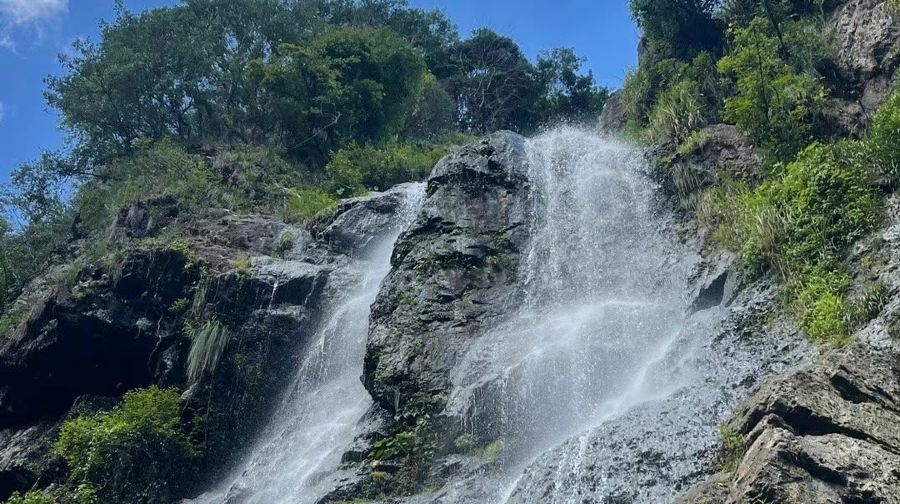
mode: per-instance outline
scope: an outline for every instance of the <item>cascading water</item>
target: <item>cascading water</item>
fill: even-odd
[[[575,128],[561,128],[527,141],[529,173],[535,195],[531,244],[522,264],[526,302],[513,310],[506,321],[481,335],[454,371],[454,389],[450,409],[469,412],[472,431],[478,433],[482,423],[500,427],[505,474],[489,483],[498,490],[480,495],[481,501],[505,502],[523,468],[542,452],[628,409],[632,405],[662,397],[686,383],[687,375],[677,372],[659,381],[653,366],[670,354],[686,319],[684,296],[687,274],[694,259],[661,231],[661,222],[654,214],[655,186],[643,172],[644,156],[630,147]],[[541,502],[549,502],[554,497],[544,494]]]
[[[195,499],[197,503],[219,504],[234,498],[243,504],[264,504],[281,503],[302,504],[313,503],[330,489],[343,454],[358,433],[359,423],[373,402],[359,379],[365,352],[370,307],[390,266],[390,258],[395,241],[416,215],[424,195],[424,184],[416,184],[406,188],[403,203],[390,230],[383,236],[378,237],[357,257],[353,257],[329,275],[329,307],[299,367],[297,375],[274,415],[274,419],[238,474],[221,490]]]
[[[774,340],[746,345],[722,327],[729,311],[717,307],[689,315],[685,289],[699,258],[665,231],[669,223],[654,202],[658,191],[645,172],[646,163],[640,151],[577,128],[563,127],[526,141],[532,206],[530,241],[519,266],[524,302],[507,308],[504,318],[475,336],[453,370],[447,415],[462,419],[474,437],[484,442],[486,431],[502,449],[496,461],[476,463],[452,476],[442,489],[401,501],[416,504],[540,504],[623,502],[647,503],[668,502],[683,484],[694,482],[716,441],[716,429],[739,397],[780,356],[792,353]],[[355,259],[331,276],[333,302],[292,387],[266,433],[240,474],[220,493],[197,500],[204,503],[313,503],[334,488],[341,475],[339,458],[361,431],[360,421],[372,402],[359,380],[366,344],[369,310],[387,270],[398,227],[363,259]],[[411,222],[425,190],[421,186],[410,194],[407,212],[397,220],[404,228]]]

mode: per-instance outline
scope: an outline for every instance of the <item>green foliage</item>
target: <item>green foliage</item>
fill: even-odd
[[[719,0],[630,0],[630,7],[633,16],[648,41],[649,49],[664,58],[669,57],[690,58],[700,51],[717,49],[722,42],[722,28],[713,16]]]
[[[309,45],[284,45],[275,59],[266,66],[262,84],[271,93],[274,109],[283,130],[283,139],[288,150],[298,156],[323,164],[330,152],[351,139],[362,141],[383,138],[399,131],[413,110],[421,89],[426,67],[421,55],[399,37],[387,30],[357,30],[348,28],[329,32]]]
[[[352,143],[337,153],[325,168],[325,176],[332,194],[342,197],[347,197],[362,194],[370,190],[385,190],[401,182],[425,179],[437,161],[449,152],[450,146],[446,144],[437,144],[431,145],[409,142],[389,141],[380,145]]]
[[[337,203],[336,199],[327,192],[321,189],[310,186],[300,186],[288,190],[281,211],[281,216],[287,223],[300,224],[309,224],[315,216],[322,212],[334,207]]]
[[[6,500],[4,504],[55,504],[56,500],[46,492],[38,490],[39,491],[31,491],[21,495],[19,492],[15,492]]]
[[[719,71],[734,82],[734,94],[725,99],[725,119],[736,124],[749,134],[752,139],[778,159],[787,160],[814,139],[816,121],[824,102],[825,92],[822,84],[818,78],[808,73],[803,73],[779,56],[781,44],[777,36],[771,35],[768,20],[758,16],[746,26],[733,28],[730,32],[734,46],[731,52],[718,62]],[[794,33],[801,33],[798,24]]]
[[[880,108],[875,115],[871,126],[870,137],[867,143],[871,153],[871,158],[879,175],[896,188],[900,182],[900,92],[894,92]]]
[[[512,39],[499,35],[485,27],[474,32],[471,38],[455,46],[450,63],[453,71],[447,82],[449,94],[454,97],[460,112],[459,123],[466,130],[480,133],[504,129],[529,130],[537,124],[539,117],[533,105],[539,101],[540,90],[533,78],[532,66],[519,47]]]
[[[596,86],[592,72],[580,75],[579,70],[585,61],[570,48],[561,48],[543,52],[539,55],[535,67],[535,78],[540,89],[542,98],[539,102],[539,114],[541,122],[548,123],[563,121],[583,122],[596,119],[600,114],[609,96],[608,89]]]
[[[486,458],[491,461],[497,461],[505,448],[505,444],[501,440],[496,440],[486,446],[483,452],[485,457]]]
[[[852,307],[846,296],[850,283],[849,275],[841,269],[831,270],[820,267],[815,267],[808,271],[791,279],[785,289],[790,302],[790,307],[804,332],[813,340],[819,342],[831,342],[839,345],[846,343],[850,330]]]
[[[726,425],[719,428],[722,447],[721,462],[722,470],[726,472],[732,472],[736,469],[744,455],[746,448],[743,436],[736,430]]]
[[[637,134],[654,141],[670,139],[680,142],[684,141],[692,132],[709,123],[718,120],[721,107],[721,92],[716,65],[709,53],[700,52],[689,63],[674,59],[665,59],[644,63],[627,76],[623,91],[623,99],[632,129],[638,130],[647,125],[647,131]]]
[[[200,326],[188,326],[188,336],[191,342],[191,346],[187,359],[187,374],[189,382],[196,382],[205,373],[210,373],[214,372],[231,338],[232,334],[225,325],[216,319],[204,321]]]
[[[119,406],[109,412],[67,420],[61,427],[59,438],[54,446],[54,452],[65,460],[71,469],[71,479],[78,484],[91,484],[93,489],[80,492],[86,497],[94,495],[103,502],[170,502],[176,499],[178,490],[191,472],[196,453],[188,437],[181,429],[181,407],[178,394],[175,390],[152,387],[127,393]]]
[[[649,120],[649,130],[651,138],[658,140],[671,139],[678,143],[683,141],[694,131],[705,125],[702,111],[700,105],[700,92],[697,83],[689,79],[685,79],[670,87],[661,94],[651,112]]]
[[[475,441],[474,437],[470,434],[460,434],[454,441],[454,445],[455,449],[462,453],[466,453],[470,451],[475,447]]]

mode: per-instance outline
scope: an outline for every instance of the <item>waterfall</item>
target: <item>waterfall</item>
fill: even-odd
[[[424,184],[416,184],[407,189],[404,203],[395,217],[396,223],[389,232],[375,240],[360,257],[352,257],[329,275],[329,305],[291,386],[287,391],[269,426],[236,475],[226,481],[223,488],[194,499],[197,504],[220,504],[224,502],[239,502],[243,504],[266,504],[279,503],[312,504],[331,489],[344,453],[358,433],[361,420],[373,402],[360,380],[366,345],[369,311],[382,281],[390,269],[390,259],[394,244],[401,231],[407,227],[417,213],[424,195]]]
[[[530,240],[518,266],[524,302],[506,308],[506,315],[476,334],[452,371],[447,413],[460,419],[478,442],[492,441],[494,462],[452,476],[441,490],[400,502],[439,504],[548,504],[607,502],[609,492],[627,490],[633,502],[666,502],[682,482],[694,477],[716,440],[715,430],[734,401],[723,391],[742,388],[776,349],[751,354],[731,349],[724,358],[711,347],[725,310],[716,307],[689,316],[685,288],[699,258],[671,235],[671,224],[657,202],[658,189],[647,174],[644,154],[627,145],[575,127],[560,127],[525,142],[531,191]],[[219,491],[196,500],[201,503],[220,504],[224,502],[312,504],[335,487],[342,476],[340,457],[365,428],[360,423],[373,402],[359,381],[365,350],[370,306],[386,273],[399,228],[379,242],[366,257],[353,259],[331,277],[333,302],[271,426],[236,475]],[[648,448],[664,449],[680,457],[678,465],[648,476],[639,492],[633,474],[616,477],[613,467],[622,461],[636,465]],[[399,221],[405,228],[417,213],[425,188],[418,186]],[[637,439],[627,446],[615,443]]]
[[[526,145],[534,197],[532,241],[522,263],[526,303],[512,309],[507,320],[479,336],[455,370],[451,410],[468,413],[474,434],[490,423],[505,448],[501,458],[506,475],[493,483],[500,493],[486,498],[502,503],[513,490],[523,468],[543,452],[643,402],[659,399],[687,383],[689,373],[674,369],[661,378],[656,364],[672,356],[686,319],[684,295],[687,276],[695,257],[680,250],[680,246],[664,231],[655,203],[657,190],[644,171],[646,162],[641,153],[626,145],[574,128],[562,127],[529,140]],[[539,502],[557,501],[544,493]]]

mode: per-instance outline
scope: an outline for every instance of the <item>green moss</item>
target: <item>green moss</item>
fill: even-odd
[[[721,456],[721,470],[725,472],[732,472],[736,470],[745,453],[746,449],[745,442],[742,435],[734,429],[728,426],[723,426],[719,428],[722,449]]]
[[[70,478],[78,485],[91,485],[81,492],[86,498],[91,495],[106,502],[170,502],[176,497],[177,491],[192,471],[196,455],[195,448],[181,427],[181,407],[178,393],[172,389],[152,387],[127,393],[119,406],[109,412],[67,420],[61,427],[59,438],[53,448],[54,453],[64,459],[70,468]]]
[[[474,437],[470,434],[463,434],[454,439],[454,445],[455,449],[462,453],[468,453],[473,449],[475,445],[475,441]]]
[[[497,461],[505,448],[504,442],[497,440],[487,445],[484,449],[483,452],[484,457],[493,462]]]
[[[243,253],[236,256],[231,262],[231,266],[236,274],[242,277],[245,277],[249,275],[252,266],[249,254]]]

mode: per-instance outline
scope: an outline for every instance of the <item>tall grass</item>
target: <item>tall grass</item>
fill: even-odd
[[[217,366],[231,337],[231,333],[222,323],[215,319],[211,319],[198,326],[189,328],[188,332],[191,342],[191,346],[187,361],[187,372],[189,381],[195,383],[206,372],[213,372]]]

